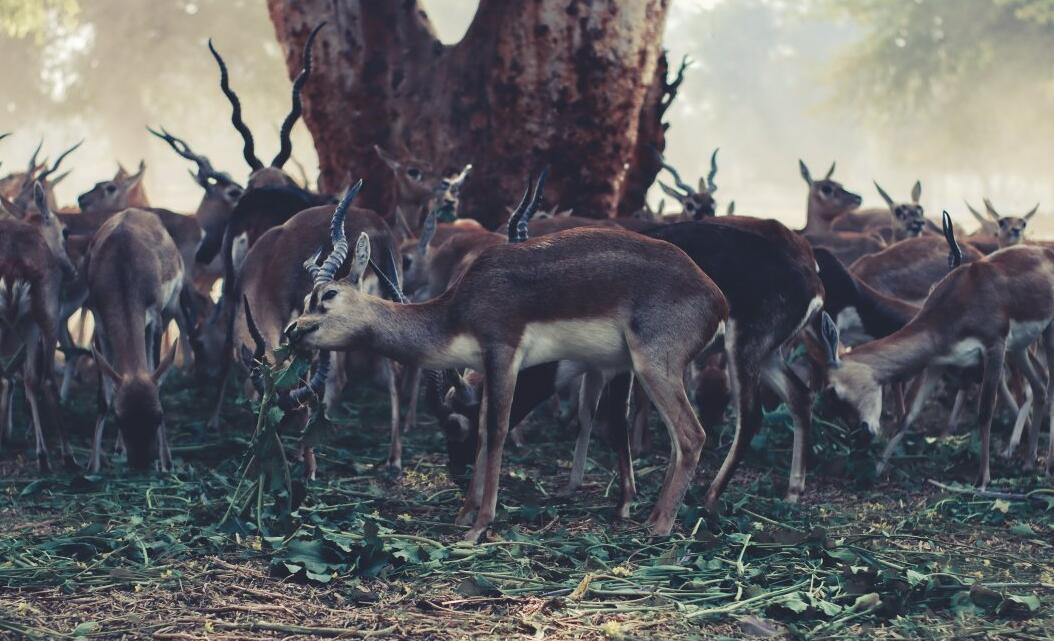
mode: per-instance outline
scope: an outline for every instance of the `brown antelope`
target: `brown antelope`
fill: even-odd
[[[814,180],[806,164],[799,159],[800,174],[809,187],[806,212],[807,216],[806,226],[800,231],[814,247],[824,247],[831,251],[845,264],[850,264],[859,257],[879,250],[886,245],[884,240],[876,234],[832,230],[831,226],[834,220],[858,208],[862,201],[860,196],[845,189],[842,184],[831,178],[837,164],[833,163],[823,179]]]
[[[982,229],[994,235],[999,248],[1003,248],[1016,245],[1025,242],[1025,232],[1028,222],[1037,213],[1039,206],[1038,202],[1029,212],[1020,217],[1010,216],[1004,217],[997,212],[989,200],[986,197],[983,201],[989,219],[986,224],[982,224]],[[974,218],[984,221],[983,217],[967,202],[967,206]]]
[[[11,200],[16,216],[18,211],[25,211],[34,205],[34,186],[38,181],[44,189],[49,207],[53,212],[58,210],[53,189],[71,172],[67,172],[54,176],[64,159],[81,146],[83,141],[77,143],[61,153],[54,163],[49,167],[46,159],[37,165],[37,157],[43,145],[43,139],[32,155],[26,173],[9,175],[6,187],[0,187],[0,193]]]
[[[935,231],[935,227],[929,226],[924,214],[924,209],[919,203],[921,196],[921,182],[917,181],[913,187],[910,202],[896,203],[876,181],[874,184],[879,194],[887,205],[888,209],[875,208],[850,212],[837,217],[831,224],[831,231],[845,231],[879,233],[888,243],[917,236],[927,231]]]
[[[715,181],[717,170],[717,156],[719,149],[714,149],[710,159],[710,170],[706,178],[700,177],[698,183],[698,190],[685,183],[676,170],[668,164],[660,153],[656,150],[656,156],[662,168],[668,171],[674,179],[676,188],[670,186],[659,180],[659,185],[664,192],[682,205],[682,211],[675,219],[684,220],[700,220],[705,217],[711,217],[716,215],[716,205],[713,195],[717,189]]]
[[[958,267],[938,283],[916,316],[896,333],[858,347],[842,357],[837,352],[837,329],[828,317],[825,321],[824,338],[828,348],[830,370],[828,376],[835,393],[853,409],[860,423],[877,436],[881,431],[882,385],[922,373],[919,395],[934,385],[944,367],[981,367],[983,373],[980,402],[981,456],[978,483],[983,487],[990,481],[989,460],[991,422],[1004,365],[1008,361],[1027,376],[1037,400],[1028,464],[1034,464],[1038,441],[1039,422],[1050,410],[1054,386],[1047,386],[1028,358],[1027,349],[1039,339],[1050,362],[1054,362],[1054,250],[1045,247],[1015,246]],[[1048,473],[1054,444],[1047,459]],[[886,449],[886,460],[892,449],[892,444]]]
[[[403,362],[435,369],[470,367],[485,374],[479,449],[473,479],[457,522],[468,525],[477,514],[465,540],[477,540],[494,519],[504,441],[508,431],[512,397],[519,369],[536,364],[567,359],[610,370],[632,368],[659,409],[670,432],[673,454],[662,492],[648,522],[654,533],[669,534],[679,505],[696,466],[705,434],[690,405],[684,387],[683,372],[693,357],[712,341],[727,316],[727,305],[721,292],[683,252],[668,244],[623,231],[585,228],[566,231],[522,243],[499,245],[486,249],[444,295],[421,304],[394,304],[362,293],[355,282],[369,264],[370,242],[363,234],[356,244],[355,258],[347,281],[317,283],[305,301],[305,312],[284,331],[292,344],[302,349],[339,350],[364,347]],[[347,255],[348,241],[337,237],[328,261],[334,269]],[[632,482],[622,485],[628,495]]]
[[[928,234],[903,240],[874,253],[863,256],[850,265],[849,269],[857,278],[886,295],[920,306],[934,285],[948,273],[948,251],[945,237]],[[979,259],[984,255],[972,246],[966,245],[962,247],[963,262],[971,262]]]
[[[165,432],[163,409],[159,397],[159,383],[175,358],[176,345],[161,359],[161,336],[170,320],[180,317],[179,298],[185,279],[183,260],[175,244],[154,213],[137,209],[127,209],[104,222],[92,240],[86,262],[86,276],[89,294],[87,303],[94,316],[96,325],[93,345],[105,402],[97,420],[89,469],[99,470],[102,436],[108,412],[112,410],[132,468],[145,469],[157,454],[161,469],[168,470],[171,460]]]
[[[60,289],[64,279],[71,280],[76,272],[66,252],[64,231],[61,221],[51,212],[42,184],[34,183],[34,211],[27,212],[21,221],[0,206],[0,354],[6,362],[4,369],[5,386],[11,388],[11,375],[20,358],[26,396],[31,412],[36,440],[38,463],[42,469],[48,469],[49,464],[43,424],[47,422],[58,426],[62,453],[68,465],[74,462],[63,430],[55,414],[58,401],[53,378],[53,367],[58,330]],[[7,397],[4,420],[5,432],[9,430],[11,404]]]

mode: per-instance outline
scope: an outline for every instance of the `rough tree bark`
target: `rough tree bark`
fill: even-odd
[[[323,189],[339,191],[353,175],[367,178],[362,203],[386,214],[391,195],[391,175],[371,149],[374,143],[393,150],[404,149],[437,167],[452,169],[471,161],[475,170],[463,194],[464,212],[494,228],[521,194],[528,172],[550,165],[546,204],[574,208],[577,215],[605,217],[639,208],[659,166],[651,157],[651,147],[664,148],[663,105],[671,97],[661,41],[669,0],[481,0],[471,26],[460,43],[442,45],[417,0],[268,0],[269,11],[292,75],[299,71],[302,45],[311,28],[323,20],[329,21],[315,45],[315,71],[304,92],[304,116],[318,151]]]

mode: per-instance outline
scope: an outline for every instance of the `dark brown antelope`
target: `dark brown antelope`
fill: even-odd
[[[684,388],[683,371],[695,355],[712,341],[727,316],[727,305],[720,291],[683,252],[666,243],[650,240],[629,232],[586,228],[566,231],[522,243],[499,245],[486,249],[446,293],[422,304],[395,304],[362,293],[355,282],[369,264],[370,239],[361,234],[348,280],[317,284],[305,301],[305,313],[287,327],[286,336],[299,349],[369,349],[403,362],[434,369],[470,367],[485,375],[480,443],[473,480],[456,522],[473,525],[464,538],[476,541],[494,519],[504,441],[508,431],[512,398],[519,369],[550,361],[571,360],[606,369],[633,369],[659,409],[670,432],[673,454],[665,485],[648,522],[655,534],[669,534],[678,507],[698,461],[705,435],[690,405]],[[327,262],[333,270],[348,256],[348,242],[339,237]],[[627,494],[633,483],[623,483]]]
[[[159,396],[159,383],[175,358],[176,345],[161,359],[161,336],[170,321],[180,317],[179,297],[184,283],[184,265],[178,249],[156,215],[145,210],[129,209],[113,216],[102,225],[92,240],[86,262],[86,276],[89,294],[87,303],[95,318],[95,339],[93,345],[105,402],[97,419],[89,470],[99,470],[102,436],[108,412],[112,410],[132,467],[142,469],[148,466],[156,454],[163,470],[168,469],[171,459],[165,432],[163,411]]]
[[[26,172],[21,175],[21,181],[20,186],[16,181],[13,185],[13,193],[10,197],[16,211],[24,211],[32,207],[35,201],[34,191],[36,183],[40,183],[45,192],[49,208],[54,212],[57,208],[53,189],[70,173],[68,171],[58,175],[54,175],[61,165],[63,160],[82,145],[83,141],[77,143],[65,150],[49,168],[46,158],[38,166],[37,157],[43,144],[43,139],[34,152]]]
[[[66,252],[64,230],[61,222],[50,210],[44,189],[40,183],[34,183],[34,211],[27,212],[21,221],[0,206],[0,357],[4,362],[5,387],[10,388],[12,381],[11,375],[20,363],[27,400],[30,407],[36,440],[36,451],[40,468],[49,468],[44,422],[58,426],[62,453],[68,464],[74,462],[64,432],[55,412],[58,402],[53,376],[53,367],[58,330],[60,291],[64,279],[72,281],[75,271]],[[4,419],[6,432],[10,424],[10,400],[7,398]]]
[[[830,369],[828,376],[835,393],[852,408],[858,421],[874,434],[881,434],[882,386],[922,373],[918,394],[925,395],[946,367],[981,367],[983,372],[980,403],[981,457],[977,482],[983,487],[990,481],[989,460],[991,422],[1005,362],[1011,363],[1027,376],[1037,401],[1029,462],[1034,464],[1041,418],[1048,418],[1054,386],[1048,386],[1028,360],[1028,348],[1039,340],[1050,363],[1054,358],[1054,249],[1022,245],[1008,248],[955,269],[937,284],[917,315],[900,330],[884,338],[862,345],[841,357],[837,351],[837,330],[829,319],[825,322]],[[902,438],[903,430],[894,439]]]
[[[233,211],[244,190],[227,172],[216,170],[206,156],[194,152],[185,141],[172,135],[163,128],[159,131],[147,128],[151,134],[166,142],[178,155],[195,163],[197,171],[188,171],[195,181],[204,191],[203,197],[193,215],[201,230],[202,235],[201,244],[208,242],[210,238],[222,238]],[[206,265],[198,264],[196,260],[186,266],[193,266],[194,280],[199,289],[207,293],[215,280],[223,275],[222,261],[215,258]],[[236,265],[240,262],[240,258],[235,258]]]

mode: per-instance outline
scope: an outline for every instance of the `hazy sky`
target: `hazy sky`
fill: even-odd
[[[969,136],[985,136],[983,128],[966,132],[960,151],[933,150],[924,162],[906,166],[902,152],[925,141],[928,132],[911,129],[877,132],[869,129],[859,116],[835,105],[840,88],[832,79],[834,61],[860,38],[859,27],[842,19],[800,15],[799,3],[786,0],[673,0],[664,41],[673,66],[687,53],[695,61],[668,116],[668,158],[688,178],[705,174],[711,148],[721,147],[717,197],[721,208],[734,198],[738,213],[777,217],[794,226],[804,222],[805,189],[796,165],[800,156],[819,174],[834,160],[838,161],[837,177],[864,197],[865,205],[880,205],[871,180],[876,179],[896,198],[905,197],[916,177],[923,181],[923,202],[931,216],[947,207],[958,221],[972,223],[961,201],[990,195],[1006,213],[1029,208],[1037,201],[1045,203],[1040,212],[1050,212],[1054,195],[1049,171],[1034,171],[1028,176],[979,169],[993,166],[992,157],[972,172],[963,173],[963,149],[969,149]],[[59,188],[60,202],[69,203],[94,183],[113,174],[116,158],[131,168],[143,157],[149,166],[146,186],[154,205],[182,211],[192,211],[202,192],[186,174],[187,164],[141,129],[146,124],[166,124],[231,174],[243,178],[247,172],[240,154],[240,140],[229,124],[229,108],[217,88],[214,68],[194,87],[209,105],[163,123],[151,110],[150,70],[124,66],[131,58],[114,63],[118,81],[125,75],[130,89],[148,97],[127,113],[117,108],[104,123],[72,116],[60,121],[26,122],[22,111],[0,128],[17,132],[0,147],[5,169],[22,164],[41,135],[47,135],[46,152],[54,156],[59,148],[86,136],[89,140],[76,156],[75,173]],[[230,0],[238,24],[249,34],[259,34],[248,51],[245,35],[217,33],[206,18],[181,26],[182,32],[199,33],[201,64],[211,64],[203,42],[212,35],[232,66],[232,83],[239,88],[238,60],[251,56],[280,89],[289,85],[280,49],[274,40],[264,0]],[[288,107],[288,93],[273,91],[243,96],[245,117],[256,135],[260,157],[269,157],[277,149],[277,126]],[[459,39],[474,14],[476,0],[422,0],[441,38],[450,43]],[[54,57],[92,55],[96,47],[91,30],[80,29],[50,43]],[[1051,154],[1049,141],[1030,139],[1024,126],[1019,137],[1000,141],[1004,149]],[[296,129],[294,155],[314,177],[316,159],[302,123]],[[133,21],[137,12],[152,11],[152,3],[127,0],[106,0]],[[186,0],[186,20],[195,20],[196,4]],[[1041,214],[1034,227],[1054,229]],[[1012,113],[996,113],[992,118],[1012,118]]]

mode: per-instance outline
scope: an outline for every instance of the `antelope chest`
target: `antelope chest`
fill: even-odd
[[[17,279],[6,279],[0,276],[0,317],[6,324],[13,325],[20,319],[28,315],[30,310],[30,286],[28,282]]]

